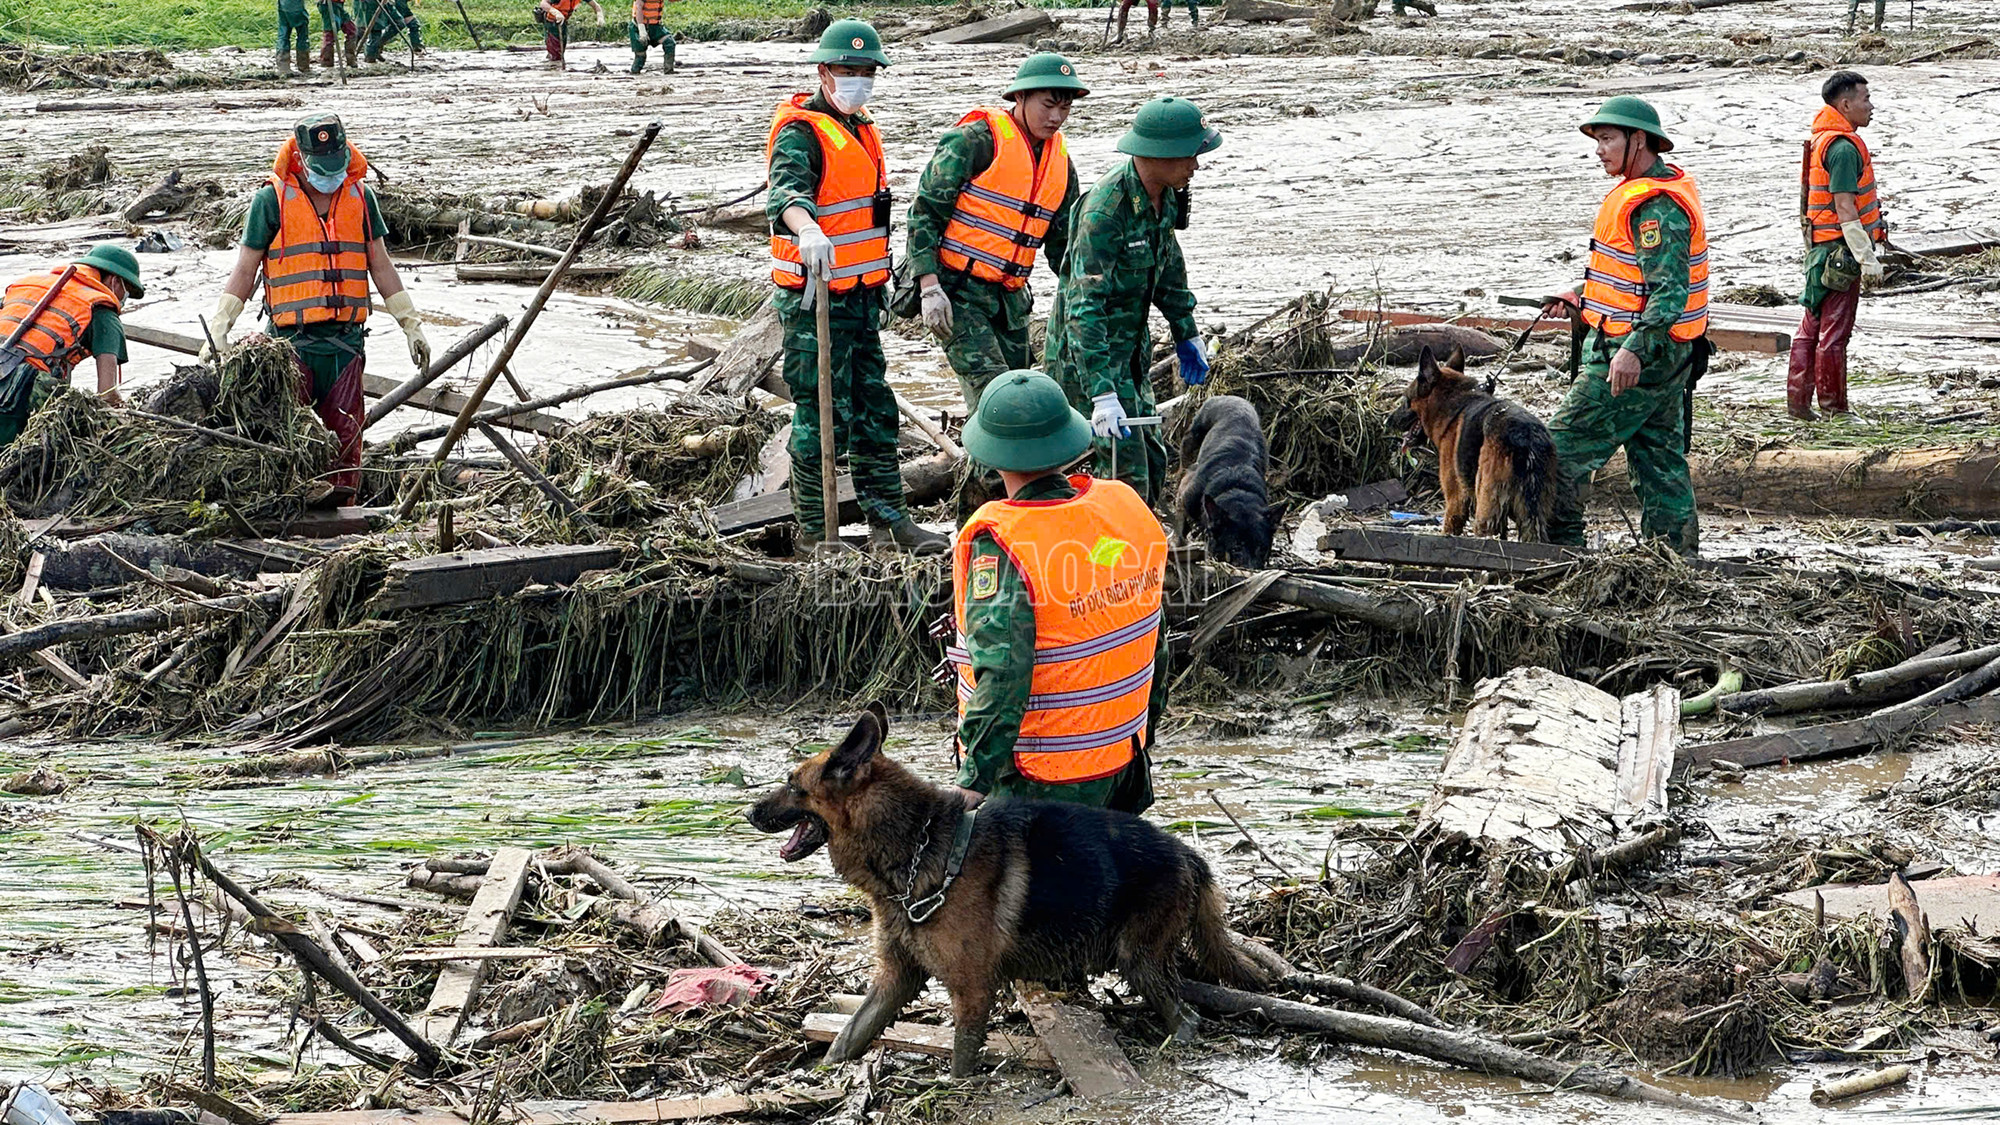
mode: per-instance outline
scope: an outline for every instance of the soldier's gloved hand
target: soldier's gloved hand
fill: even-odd
[[[413,364],[421,371],[426,371],[430,365],[431,347],[423,331],[422,320],[407,289],[385,299],[384,304],[388,312],[395,318],[405,335]]]
[[[214,348],[205,340],[197,354],[197,360],[206,363],[216,358],[215,347],[226,348],[229,334],[244,307],[244,300],[224,291],[220,296],[207,324],[207,335],[213,338]]]
[[[1205,384],[1210,370],[1210,363],[1205,344],[1198,336],[1175,344],[1179,363],[1180,378],[1184,384],[1191,387]]]
[[[1885,276],[1885,268],[1879,260],[1865,261],[1860,264],[1862,287],[1864,291],[1872,291],[1877,288],[1883,283]]]
[[[1116,393],[1107,393],[1093,397],[1094,410],[1091,419],[1091,425],[1094,435],[1101,438],[1130,437],[1130,429],[1125,424],[1128,417]]]
[[[953,310],[950,300],[940,284],[933,283],[922,287],[921,296],[923,323],[941,340],[949,341],[953,326]]]
[[[599,29],[605,26],[605,18],[604,13],[601,7],[595,8],[595,24]]]
[[[801,308],[812,309],[814,304],[818,281],[830,280],[834,261],[834,246],[816,222],[808,221],[797,230],[796,241],[806,278],[805,296]]]

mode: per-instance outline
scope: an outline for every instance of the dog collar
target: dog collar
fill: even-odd
[[[926,922],[942,905],[947,892],[961,872],[969,847],[978,808],[962,811],[948,855],[942,881],[935,892],[920,899],[913,899],[915,890],[914,871],[909,891],[904,897],[906,914],[912,924],[920,925]],[[922,853],[921,848],[917,857],[920,864]]]

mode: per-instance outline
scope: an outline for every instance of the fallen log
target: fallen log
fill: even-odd
[[[1355,308],[1338,310],[1338,315],[1344,319],[1362,322],[1381,322],[1393,325],[1415,325],[1447,322],[1470,327],[1512,333],[1530,330],[1568,335],[1568,321],[1460,315]],[[1719,350],[1781,355],[1790,349],[1791,338],[1788,332],[1756,327],[1729,327],[1717,325],[1722,313],[1711,304],[1711,327],[1707,335]]]
[[[214,180],[183,182],[181,169],[174,169],[159,182],[146,190],[123,211],[123,218],[130,223],[138,223],[156,216],[167,218],[183,210],[206,195],[221,195],[220,185]]]
[[[1962,671],[2000,657],[2000,644],[1968,651],[1906,661],[1887,669],[1854,675],[1841,680],[1798,683],[1723,695],[1716,700],[1716,709],[1726,713],[1748,715],[1791,713],[1881,702],[1929,677]]]
[[[574,499],[555,485],[545,474],[491,424],[481,422],[474,424],[482,436],[501,453],[518,474],[546,496],[558,512],[586,537],[594,539],[600,534],[595,526]]]
[[[1429,1027],[1446,1027],[1445,1021],[1429,1009],[1397,994],[1335,975],[1301,972],[1293,972],[1275,980],[1274,985],[1317,995],[1333,997],[1376,1008],[1393,1016]]]
[[[1878,717],[1908,710],[1918,710],[1969,698],[1986,693],[2000,680],[2000,656],[1996,656],[1941,686],[1914,698],[1874,712],[1871,717]]]
[[[1908,735],[1945,728],[1960,723],[1988,723],[2000,721],[2000,697],[1988,696],[1933,708],[1915,709],[1693,746],[1678,758],[1677,771],[1725,761],[1747,769],[1790,762],[1842,756],[1883,745]]]
[[[1051,31],[1058,25],[1044,9],[1030,7],[1015,10],[999,16],[927,34],[919,42],[937,45],[961,45],[1005,42]]]
[[[1319,13],[1317,8],[1278,2],[1274,0],[1227,0],[1222,9],[1222,18],[1250,22],[1280,22],[1291,19],[1312,19]]]
[[[1971,447],[1893,450],[1843,449],[1768,449],[1751,452],[1690,456],[1689,463],[1694,487],[1703,507],[1790,514],[1978,519],[2000,516],[2000,446],[1980,445]],[[1596,476],[1596,487],[1629,488],[1625,461],[1621,451]]]
[[[545,282],[557,268],[557,264],[519,263],[477,263],[461,262],[454,265],[455,276],[459,281],[478,282]],[[563,279],[610,279],[626,271],[626,266],[611,264],[571,265],[562,275]]]
[[[1535,1083],[1626,1100],[1645,1102],[1732,1120],[1751,1120],[1705,1101],[1656,1087],[1611,1069],[1554,1060],[1476,1036],[1385,1016],[1344,1012],[1189,980],[1181,985],[1182,998],[1209,1010],[1233,1015],[1256,1014],[1283,1026],[1325,1033],[1356,1044],[1409,1053],[1490,1074],[1502,1074]]]
[[[468,602],[512,593],[532,583],[563,585],[572,583],[586,571],[618,566],[624,552],[615,546],[564,544],[545,547],[510,547],[465,551],[401,561],[391,565],[383,585],[367,607],[370,614]]]
[[[177,536],[156,536],[109,532],[82,539],[44,542],[37,552],[46,557],[39,574],[41,584],[57,590],[92,590],[128,581],[130,576],[112,555],[149,569],[157,565],[164,571],[187,571],[212,579],[248,579],[258,574],[257,564],[212,542],[200,542]]]
[[[1812,1103],[1819,1106],[1828,1106],[1838,1101],[1873,1092],[1906,1082],[1912,1073],[1912,1068],[1906,1064],[1897,1064],[1877,1070],[1823,1083],[1816,1083],[1810,1095]]]
[[[62,643],[154,631],[226,617],[256,609],[274,611],[288,595],[288,591],[279,590],[250,595],[240,595],[131,610],[111,614],[51,622],[0,638],[0,667],[9,667],[35,652]]]

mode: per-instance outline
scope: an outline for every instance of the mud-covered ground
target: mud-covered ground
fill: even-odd
[[[1095,179],[1136,104],[1165,92],[1197,99],[1227,138],[1199,175],[1193,226],[1182,236],[1205,325],[1241,328],[1302,291],[1338,289],[1355,304],[1506,314],[1498,295],[1541,293],[1576,281],[1592,209],[1605,184],[1575,123],[1608,93],[1641,92],[1658,104],[1707,196],[1717,291],[1761,284],[1796,292],[1796,151],[1827,64],[1852,53],[1895,59],[1991,30],[1985,2],[1932,3],[1917,13],[1921,28],[1865,50],[1830,33],[1846,11],[1839,2],[1749,4],[1688,15],[1579,11],[1574,3],[1446,3],[1437,21],[1371,21],[1367,36],[1321,37],[1312,27],[1229,28],[1098,51],[1103,10],[1060,13],[1092,91],[1067,130],[1081,172]],[[131,821],[188,818],[243,875],[294,872],[311,887],[364,892],[396,887],[407,864],[438,851],[586,843],[697,915],[781,907],[836,888],[822,859],[788,870],[738,816],[748,792],[779,777],[794,747],[832,734],[832,720],[738,714],[677,718],[664,730],[577,733],[323,779],[224,789],[203,774],[216,752],[131,744],[7,746],[0,764],[47,757],[87,780],[60,798],[0,805],[0,1073],[130,1079],[182,1054],[194,1007],[143,938],[139,861],[71,834],[127,838]],[[0,94],[0,168],[29,171],[100,139],[122,170],[148,180],[173,168],[248,192],[293,119],[331,107],[393,183],[445,192],[525,191],[558,198],[607,179],[645,121],[663,121],[662,137],[634,182],[689,207],[736,196],[758,182],[769,107],[802,84],[804,44],[684,44],[682,74],[626,76],[623,48],[577,49],[561,74],[527,54],[432,53],[415,74],[369,73],[340,88],[327,77],[244,93],[263,108],[216,110],[217,91]],[[1156,817],[1199,844],[1239,897],[1259,892],[1258,863],[1206,796],[1213,787],[1290,868],[1316,870],[1332,827],[1359,813],[1401,813],[1422,800],[1455,717],[1340,701],[1320,711],[1188,716],[1244,722],[1240,738],[1200,724],[1167,739]],[[1654,1121],[1659,1112],[1537,1092],[1373,1053],[1327,1053],[1307,1067],[1279,1059],[1273,1040],[1210,1030],[1219,1055],[1156,1074],[1170,1094],[1091,1119],[1226,1121],[1406,1119]],[[1991,739],[1956,736],[1916,752],[1755,773],[1740,786],[1698,781],[1689,796],[1719,838],[1746,850],[1789,837],[1877,833],[1966,871],[1995,870],[2000,844],[1979,810],[1918,808],[1898,795],[1987,760]],[[1996,221],[2000,60],[1959,57],[1904,67],[1867,66],[1879,113],[1870,133],[1893,225],[1913,233]],[[688,336],[728,325],[633,302],[564,292],[554,299],[512,369],[538,393],[673,362]],[[1023,47],[935,48],[900,42],[875,99],[897,192],[907,199],[936,133],[1000,87]],[[1990,410],[2000,346],[1869,329],[1855,341],[1856,402],[1863,410],[1924,405],[1947,383],[1952,410]],[[1959,561],[1985,543],[1916,547],[1864,525],[1716,519],[1703,539],[1721,553],[1767,552],[1966,580]],[[233,252],[191,247],[143,259],[150,291],[132,321],[197,335]],[[222,1052],[250,1067],[287,1065],[275,1001],[255,985],[271,966],[223,957]],[[405,272],[437,343],[525,302],[526,287],[451,281],[447,266]],[[1764,419],[1782,395],[1779,357],[1730,356],[1703,389],[1717,414]],[[1993,1072],[1952,1056],[1923,1081],[1867,1106],[1898,1113],[1990,1104]],[[1957,288],[1869,302],[1871,314],[1935,326],[2000,318],[1996,294]],[[1791,1068],[1757,1081],[1668,1084],[1761,1103],[1768,1121],[1821,1120],[1804,1098],[1814,1068]],[[956,399],[938,348],[912,334],[889,336],[895,380],[913,399],[945,407]],[[0,273],[17,274],[78,250],[82,221],[37,230],[0,226]],[[702,250],[659,255],[702,275],[759,276],[755,238],[711,230]],[[902,752],[940,778],[949,754],[939,724],[904,720]],[[1631,59],[1580,65],[1514,55],[1525,49],[1626,50]],[[386,321],[370,343],[374,370],[399,374],[408,361]],[[1074,1117],[1061,1101],[1023,1111],[1020,1098],[981,1109],[996,1120]],[[642,389],[571,405],[571,415],[660,401]],[[1780,61],[1736,65],[1634,61],[1646,52]],[[826,939],[852,964],[862,956],[852,930],[827,922]],[[136,377],[163,376],[169,358],[135,346]],[[42,113],[38,102],[120,102],[118,110]],[[1561,388],[1525,375],[1515,393],[1546,405]],[[240,55],[178,57],[182,67],[241,67]],[[277,902],[328,902],[299,887],[271,895]]]

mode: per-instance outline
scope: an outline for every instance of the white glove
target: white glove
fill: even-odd
[[[1107,393],[1093,397],[1094,410],[1091,419],[1091,427],[1094,435],[1100,438],[1129,437],[1130,429],[1125,424],[1127,415],[1115,393]]]
[[[922,319],[926,326],[941,340],[949,341],[953,326],[953,309],[948,296],[939,284],[922,288]]]
[[[601,6],[594,6],[595,14],[595,23],[596,27],[601,28],[605,26],[605,17]]]
[[[229,334],[244,307],[244,300],[224,291],[220,296],[207,324],[207,335],[213,338],[215,347],[226,348]],[[196,359],[205,363],[215,359],[215,349],[205,340],[198,351]]]
[[[1884,279],[1885,270],[1878,257],[1875,244],[1863,224],[1858,220],[1849,220],[1841,224],[1843,239],[1861,268],[1861,277],[1864,284],[1871,286],[1879,283]]]
[[[834,261],[834,246],[816,222],[809,221],[796,233],[796,242],[806,277],[805,296],[802,302],[802,308],[810,309],[814,307],[818,281],[830,279]]]
[[[420,372],[429,369],[431,357],[431,347],[423,331],[421,318],[407,289],[385,299],[384,306],[396,320],[406,336],[411,360]]]

